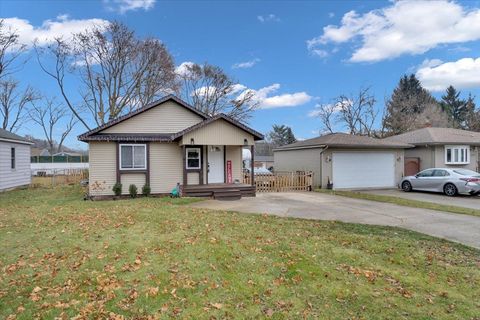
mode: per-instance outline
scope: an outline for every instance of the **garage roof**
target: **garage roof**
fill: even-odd
[[[3,141],[7,141],[20,143],[25,144],[33,144],[33,143],[26,139],[9,131],[5,130],[0,128],[0,140]]]
[[[386,138],[384,140],[392,142],[401,142],[416,145],[427,145],[434,144],[439,145],[455,143],[474,145],[480,145],[480,133],[471,131],[451,128],[446,128],[429,127],[411,131],[398,135]]]
[[[297,142],[274,149],[274,151],[290,150],[323,147],[356,148],[377,148],[381,149],[398,148],[411,148],[413,145],[401,142],[393,141],[389,141],[385,139],[378,139],[366,136],[354,135],[343,133],[333,133],[314,138]]]

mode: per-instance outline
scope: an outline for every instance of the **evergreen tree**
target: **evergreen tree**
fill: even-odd
[[[474,99],[470,93],[469,96],[466,101],[466,113],[465,124],[464,129],[479,132],[480,130],[480,110],[477,110],[476,105]]]
[[[467,105],[467,101],[460,99],[461,92],[456,90],[451,84],[446,90],[446,94],[442,96],[442,100],[440,104],[443,111],[447,112],[454,127],[465,128],[466,126],[466,119],[468,115],[471,104],[473,100],[470,101],[470,106]]]
[[[296,142],[296,139],[291,128],[287,126],[283,125],[273,125],[272,130],[268,135],[268,139],[276,146],[282,146],[288,144],[290,144]]]
[[[423,112],[428,104],[437,104],[437,102],[431,95],[421,84],[414,74],[408,75],[404,75],[400,80],[397,86],[394,90],[391,97],[386,104],[386,112],[383,121],[383,127],[390,135],[395,134],[399,134],[412,129],[411,127],[417,116]]]

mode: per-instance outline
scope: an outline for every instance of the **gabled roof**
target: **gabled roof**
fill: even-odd
[[[206,119],[210,116],[198,110],[184,101],[173,95],[168,95],[141,108],[135,110],[117,118],[106,123],[105,124],[93,129],[78,136],[79,141],[88,141],[87,137],[94,134],[113,126],[117,124],[133,117],[134,116],[144,112],[157,106],[170,100],[174,101],[180,105],[191,111],[195,113],[204,119]]]
[[[0,140],[3,141],[8,141],[20,143],[25,144],[33,144],[32,142],[26,139],[25,138],[11,132],[0,128]]]
[[[255,140],[261,140],[264,138],[262,134],[234,119],[222,113],[214,116],[209,116],[189,105],[180,99],[172,95],[170,95],[142,108],[136,110],[89,131],[77,137],[81,141],[122,141],[163,142],[171,142],[177,140],[185,134],[203,127],[219,119],[222,119],[239,128],[253,135]],[[184,107],[201,116],[204,120],[179,132],[158,134],[146,133],[101,133],[101,131],[113,126],[138,114],[148,110],[161,104],[169,100],[172,100]]]
[[[342,133],[331,133],[311,139],[300,141],[274,149],[276,151],[302,149],[325,147],[362,148],[410,148],[414,146],[406,143],[391,141],[387,141],[384,139],[378,139],[366,136],[354,135]]]
[[[253,135],[255,140],[263,140],[264,136],[260,133],[238,121],[237,121],[230,117],[222,113],[220,113],[205,120],[199,123],[185,129],[173,135],[174,139],[176,139],[188,133],[203,127],[219,119],[222,119],[239,128]]]
[[[411,131],[398,135],[386,138],[383,140],[394,142],[401,142],[416,145],[432,145],[455,144],[459,144],[480,145],[480,133],[471,131],[451,128],[445,128],[428,127]]]

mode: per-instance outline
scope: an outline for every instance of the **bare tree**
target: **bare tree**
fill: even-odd
[[[259,103],[255,98],[255,91],[247,89],[229,76],[219,67],[204,63],[203,65],[195,64],[184,65],[185,69],[178,75],[181,80],[182,86],[181,90],[183,98],[197,109],[207,114],[212,115],[220,113],[224,113],[240,121],[246,122],[251,116],[253,111],[258,107]]]
[[[23,61],[19,64],[15,63],[18,59],[22,53],[24,53],[26,49],[26,45],[18,43],[18,35],[15,31],[10,29],[6,27],[3,18],[0,22],[0,80],[9,76],[19,70],[23,65],[25,61]]]
[[[62,151],[64,141],[70,133],[78,121],[74,116],[68,113],[68,109],[66,109],[64,105],[57,103],[52,99],[44,99],[41,104],[34,103],[30,115],[31,119],[42,128],[45,138],[48,142],[50,154],[53,154]],[[61,133],[58,142],[54,139],[57,135],[57,131]]]
[[[27,105],[39,98],[38,94],[29,86],[24,90],[19,89],[19,82],[12,79],[5,80],[0,80],[0,115],[2,119],[1,128],[15,133],[28,119],[27,112]]]
[[[335,104],[322,104],[316,106],[315,110],[312,111],[311,116],[316,117],[320,120],[323,132],[332,133],[334,133],[334,125],[336,120],[335,120],[338,109]]]
[[[342,95],[336,98],[335,107],[338,110],[337,121],[346,127],[350,134],[357,135],[362,135],[373,136],[375,132],[374,129],[375,121],[378,114],[374,107],[376,101],[373,95],[369,94],[369,88],[360,89],[358,93],[350,96]]]
[[[163,44],[158,39],[138,39],[128,27],[119,22],[112,22],[106,27],[96,27],[75,35],[70,43],[62,39],[58,39],[44,50],[36,47],[38,60],[42,69],[55,80],[65,103],[75,116],[86,128],[90,129],[89,123],[91,118],[98,126],[121,115],[151,102],[168,93],[174,92],[177,88],[173,59]],[[67,72],[78,78],[82,84],[78,90],[70,92],[65,81],[65,76]],[[48,67],[41,58],[45,53],[53,58],[55,62],[53,69]],[[80,102],[74,102],[76,91],[80,91]]]

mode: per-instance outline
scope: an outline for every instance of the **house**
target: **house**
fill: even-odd
[[[261,168],[269,170],[273,169],[274,165],[274,157],[272,154],[271,156],[267,155],[256,155],[254,158],[254,166],[257,170],[257,168]]]
[[[190,196],[207,196],[237,198],[243,195],[255,195],[255,184],[242,184],[243,176],[242,148],[250,148],[253,154],[255,141],[263,139],[262,134],[223,114],[212,116],[204,114],[173,95],[170,95],[151,104],[136,110],[80,135],[79,140],[89,143],[89,193],[92,198],[112,197],[113,193],[112,188],[116,183],[122,183],[122,194],[128,194],[129,184],[135,184],[140,192],[145,183],[150,186],[152,194],[167,195],[180,183],[184,194]]]
[[[47,148],[43,148],[33,147],[31,149],[31,157],[48,156],[50,156],[51,155]]]
[[[479,161],[480,133],[476,132],[450,128],[443,128],[428,127],[383,139],[386,141],[406,143],[414,145],[414,148],[405,150],[405,175],[413,175],[420,171],[428,168],[439,167],[465,168],[476,171],[479,171]]]
[[[32,143],[22,137],[0,128],[0,192],[3,191],[12,189],[17,187],[29,185],[31,183],[30,160],[30,150]]]
[[[274,149],[275,171],[313,171],[314,187],[327,188],[330,181],[335,189],[378,188],[384,188],[395,187],[403,175],[404,154],[405,150],[414,146],[403,142],[391,141],[362,136],[339,133],[333,133],[311,139],[300,141]]]

